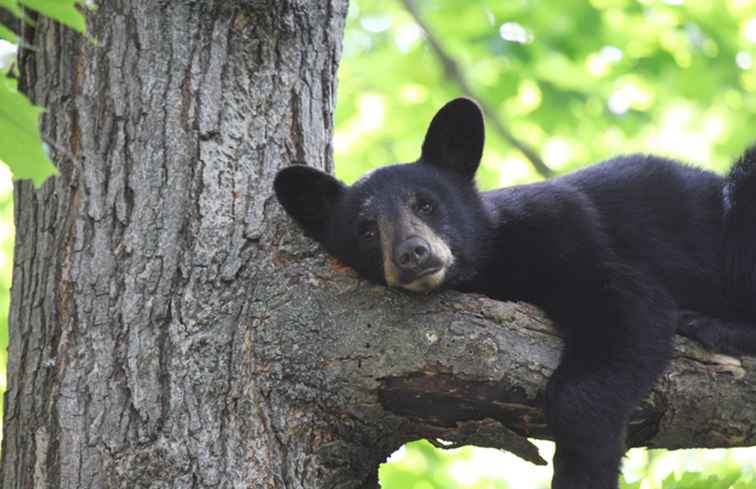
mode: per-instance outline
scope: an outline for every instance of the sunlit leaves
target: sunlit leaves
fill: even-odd
[[[20,18],[25,18],[23,8],[26,7],[48,17],[52,18],[73,29],[79,32],[85,32],[85,19],[81,12],[81,8],[91,7],[93,3],[81,0],[0,0],[0,8],[5,8]]]
[[[751,1],[701,2],[642,0],[567,0],[560,2],[496,2],[488,0],[427,0],[419,3],[426,21],[463,68],[468,79],[521,140],[528,141],[543,155],[555,137],[571,150],[558,169],[565,172],[618,153],[637,151],[658,151],[722,171],[755,136],[756,118],[756,41],[756,3]],[[341,137],[354,122],[363,97],[379,98],[385,123],[336,148],[337,171],[349,180],[386,161],[410,161],[414,159],[429,117],[445,100],[461,93],[458,86],[448,81],[424,38],[400,4],[371,0],[353,0],[350,7],[340,79],[337,130]],[[533,170],[522,173],[511,165],[516,159],[528,167],[525,159],[490,131],[480,181],[484,187],[538,178]],[[705,131],[713,109],[724,115],[723,131]],[[690,118],[677,128],[668,126],[682,107]],[[685,142],[699,140],[694,147]]]
[[[9,11],[20,18],[24,14],[20,4],[18,0],[0,0],[0,8],[3,8]]]
[[[16,90],[15,83],[12,79],[0,75],[0,160],[9,165],[15,179],[32,179],[35,186],[41,185],[48,176],[58,173],[45,153],[41,141],[38,125],[38,118],[43,109],[35,106]]]
[[[84,6],[85,2],[78,0],[19,0],[19,3],[48,17],[52,18],[73,29],[79,32],[84,32],[86,27],[84,18],[79,9],[79,6]]]
[[[10,42],[14,44],[16,44],[17,40],[17,38],[16,34],[6,27],[4,25],[0,24],[0,39],[2,39]]]
[[[9,290],[11,286],[14,236],[13,217],[13,198],[11,178],[7,168],[0,164],[0,392],[4,392],[6,387],[6,369],[8,337],[8,319],[10,295]],[[2,411],[2,396],[0,396],[0,414]],[[3,431],[0,425],[0,438]]]
[[[6,71],[12,65],[4,55],[0,61],[0,160],[9,166],[15,179],[31,179],[36,187],[41,185],[48,176],[55,175],[57,171],[47,156],[39,131],[39,114],[44,110],[32,104],[21,94],[17,91],[15,80],[7,76]],[[79,32],[85,32],[85,20],[81,10],[86,4],[80,0],[0,0],[0,8],[6,9],[25,22],[32,22],[25,14],[24,8],[28,8],[58,21]],[[0,25],[0,38],[4,39],[3,53],[13,53],[7,47],[7,41],[17,41],[16,35],[5,26]]]
[[[550,469],[542,466],[535,466],[508,453],[493,449],[477,449],[466,447],[447,451],[434,448],[431,444],[424,440],[408,444],[390,458],[389,463],[381,465],[379,472],[382,489],[455,489],[459,488],[476,489],[526,489],[545,488],[550,478]],[[529,482],[515,486],[511,484],[528,477]]]

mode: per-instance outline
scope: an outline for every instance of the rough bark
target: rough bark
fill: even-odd
[[[17,243],[10,323],[9,373],[2,466],[3,487],[328,487],[327,479],[349,480],[326,459],[312,455],[317,447],[337,439],[336,424],[307,408],[294,384],[274,380],[290,367],[265,340],[269,327],[260,276],[274,249],[275,226],[282,221],[269,192],[275,171],[297,159],[326,170],[333,169],[330,148],[337,68],[347,4],[345,0],[169,1],[102,1],[87,22],[96,44],[43,18],[24,37],[37,48],[22,53],[23,84],[30,97],[50,110],[41,122],[46,136],[69,153],[55,155],[61,174],[36,192],[28,184],[17,185]]]
[[[281,326],[281,338],[292,336],[285,351],[295,351],[299,362],[308,365],[300,381],[326,376],[321,386],[342,385],[335,410],[354,412],[352,405],[362,406],[358,418],[377,419],[390,426],[396,444],[416,438],[441,439],[455,443],[504,448],[538,464],[542,461],[525,437],[551,438],[543,419],[542,394],[547,380],[558,361],[561,342],[557,331],[539,310],[529,304],[496,302],[480,296],[449,292],[425,296],[415,296],[370,285],[323,256],[300,245],[290,247],[284,239],[279,246],[286,257],[286,267],[279,266],[268,275],[275,282],[275,277],[306,278],[305,283],[295,289],[296,302],[286,303],[270,311],[270,318]],[[635,414],[629,433],[630,445],[670,448],[749,446],[756,444],[756,412],[749,408],[756,396],[756,357],[735,358],[708,352],[693,342],[677,336],[674,359]],[[314,318],[301,315],[304,309],[316,308],[317,330],[303,338],[298,328],[290,329],[292,324],[308,325]],[[317,343],[325,340],[332,344],[325,350]]]
[[[0,479],[4,488],[131,487],[374,488],[378,463],[404,442],[421,437],[507,448],[534,462],[541,460],[523,435],[548,437],[541,411],[542,389],[558,358],[559,337],[535,308],[451,293],[415,297],[369,285],[327,258],[287,220],[271,195],[271,179],[278,169],[296,160],[331,171],[330,141],[337,65],[346,6],[343,0],[316,2],[301,0],[141,2],[103,1],[88,23],[98,46],[43,19],[27,37],[38,49],[24,52],[22,66],[25,88],[36,101],[50,107],[42,126],[48,137],[69,148],[71,155],[55,155],[61,174],[36,192],[28,184],[17,185],[17,242],[10,322],[9,375]],[[712,356],[691,343],[680,342],[674,362],[639,411],[630,434],[634,444],[670,447],[756,445],[756,360]]]

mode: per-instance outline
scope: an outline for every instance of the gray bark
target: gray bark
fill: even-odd
[[[339,464],[313,454],[319,446],[338,440],[337,423],[308,408],[293,383],[275,380],[290,367],[265,341],[269,329],[261,274],[275,249],[273,239],[281,219],[269,191],[274,172],[297,159],[326,170],[333,169],[330,148],[337,68],[347,4],[345,0],[314,2],[299,0],[177,2],[125,0],[101,2],[87,23],[97,45],[43,18],[25,38],[38,49],[22,53],[23,84],[30,97],[50,110],[42,122],[47,137],[68,151],[55,154],[61,174],[38,191],[23,183],[17,186],[17,243],[10,323],[9,373],[2,466],[3,487],[326,487],[328,479],[357,477],[338,473]],[[371,477],[368,469],[359,467],[359,477]]]
[[[140,487],[374,488],[377,465],[404,442],[422,437],[506,448],[536,463],[541,460],[524,435],[548,437],[541,410],[542,389],[558,358],[559,337],[534,307],[451,293],[415,297],[367,284],[325,256],[288,221],[269,191],[275,171],[295,160],[332,171],[330,144],[336,73],[346,6],[344,1],[271,0],[267,1],[147,2],[103,1],[88,23],[99,47],[43,19],[27,37],[39,49],[23,53],[22,70],[27,93],[50,110],[43,120],[43,131],[71,153],[55,155],[61,174],[38,191],[23,183],[16,186],[17,241],[10,321],[9,375],[0,479],[4,488]],[[681,340],[673,363],[638,412],[631,431],[632,443],[667,447],[756,445],[756,360],[715,356]]]

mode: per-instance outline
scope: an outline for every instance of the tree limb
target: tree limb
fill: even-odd
[[[403,5],[424,32],[433,52],[442,66],[446,77],[458,85],[464,94],[477,100],[480,104],[496,132],[510,144],[520,151],[531,163],[534,169],[545,178],[552,176],[554,172],[549,168],[532,147],[517,138],[506,126],[496,110],[484,100],[484,98],[473,89],[459,64],[445,49],[436,35],[422,17],[414,0],[402,0]]]
[[[10,30],[14,32],[19,32],[21,24],[21,21],[7,9],[0,7],[0,24],[4,25]]]
[[[528,304],[497,302],[481,296],[451,292],[418,296],[371,285],[310,248],[311,255],[288,255],[294,248],[282,241],[275,276],[289,285],[298,277],[300,285],[294,296],[306,298],[306,303],[291,303],[275,309],[277,330],[281,334],[306,317],[322,318],[315,327],[329,345],[324,351],[309,346],[311,338],[293,339],[289,348],[298,354],[307,349],[318,358],[300,356],[294,363],[310,366],[301,380],[311,382],[314,370],[319,369],[325,389],[335,389],[331,412],[347,413],[360,419],[359,424],[380,432],[386,443],[394,447],[416,438],[443,439],[455,446],[470,444],[504,449],[537,464],[544,462],[527,438],[551,438],[543,416],[543,389],[558,360],[561,343],[558,333],[538,309]],[[662,448],[724,447],[756,445],[756,411],[750,408],[756,403],[756,358],[734,358],[708,352],[689,340],[676,337],[674,359],[634,415],[629,431],[629,445]]]

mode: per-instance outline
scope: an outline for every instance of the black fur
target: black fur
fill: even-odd
[[[731,319],[742,321],[752,320],[756,315],[756,149],[754,145],[733,165],[724,188],[725,214],[725,248],[723,253],[725,261],[726,293],[732,300],[734,315]]]
[[[384,257],[392,257],[394,244],[376,239],[374,222],[396,218],[419,195],[429,205],[419,217],[449,248],[453,256],[441,286],[485,294],[495,299],[528,301],[541,306],[564,332],[565,346],[560,363],[546,390],[546,416],[557,443],[553,489],[616,489],[627,424],[633,410],[669,360],[675,328],[712,348],[735,354],[756,354],[756,150],[747,151],[726,178],[663,158],[643,155],[622,156],[550,181],[478,193],[472,179],[479,162],[483,140],[482,115],[474,102],[460,98],[446,105],[432,121],[418,162],[380,168],[349,188],[323,173],[293,167],[282,170],[275,182],[276,195],[289,213],[333,254],[375,282],[384,282]]]

